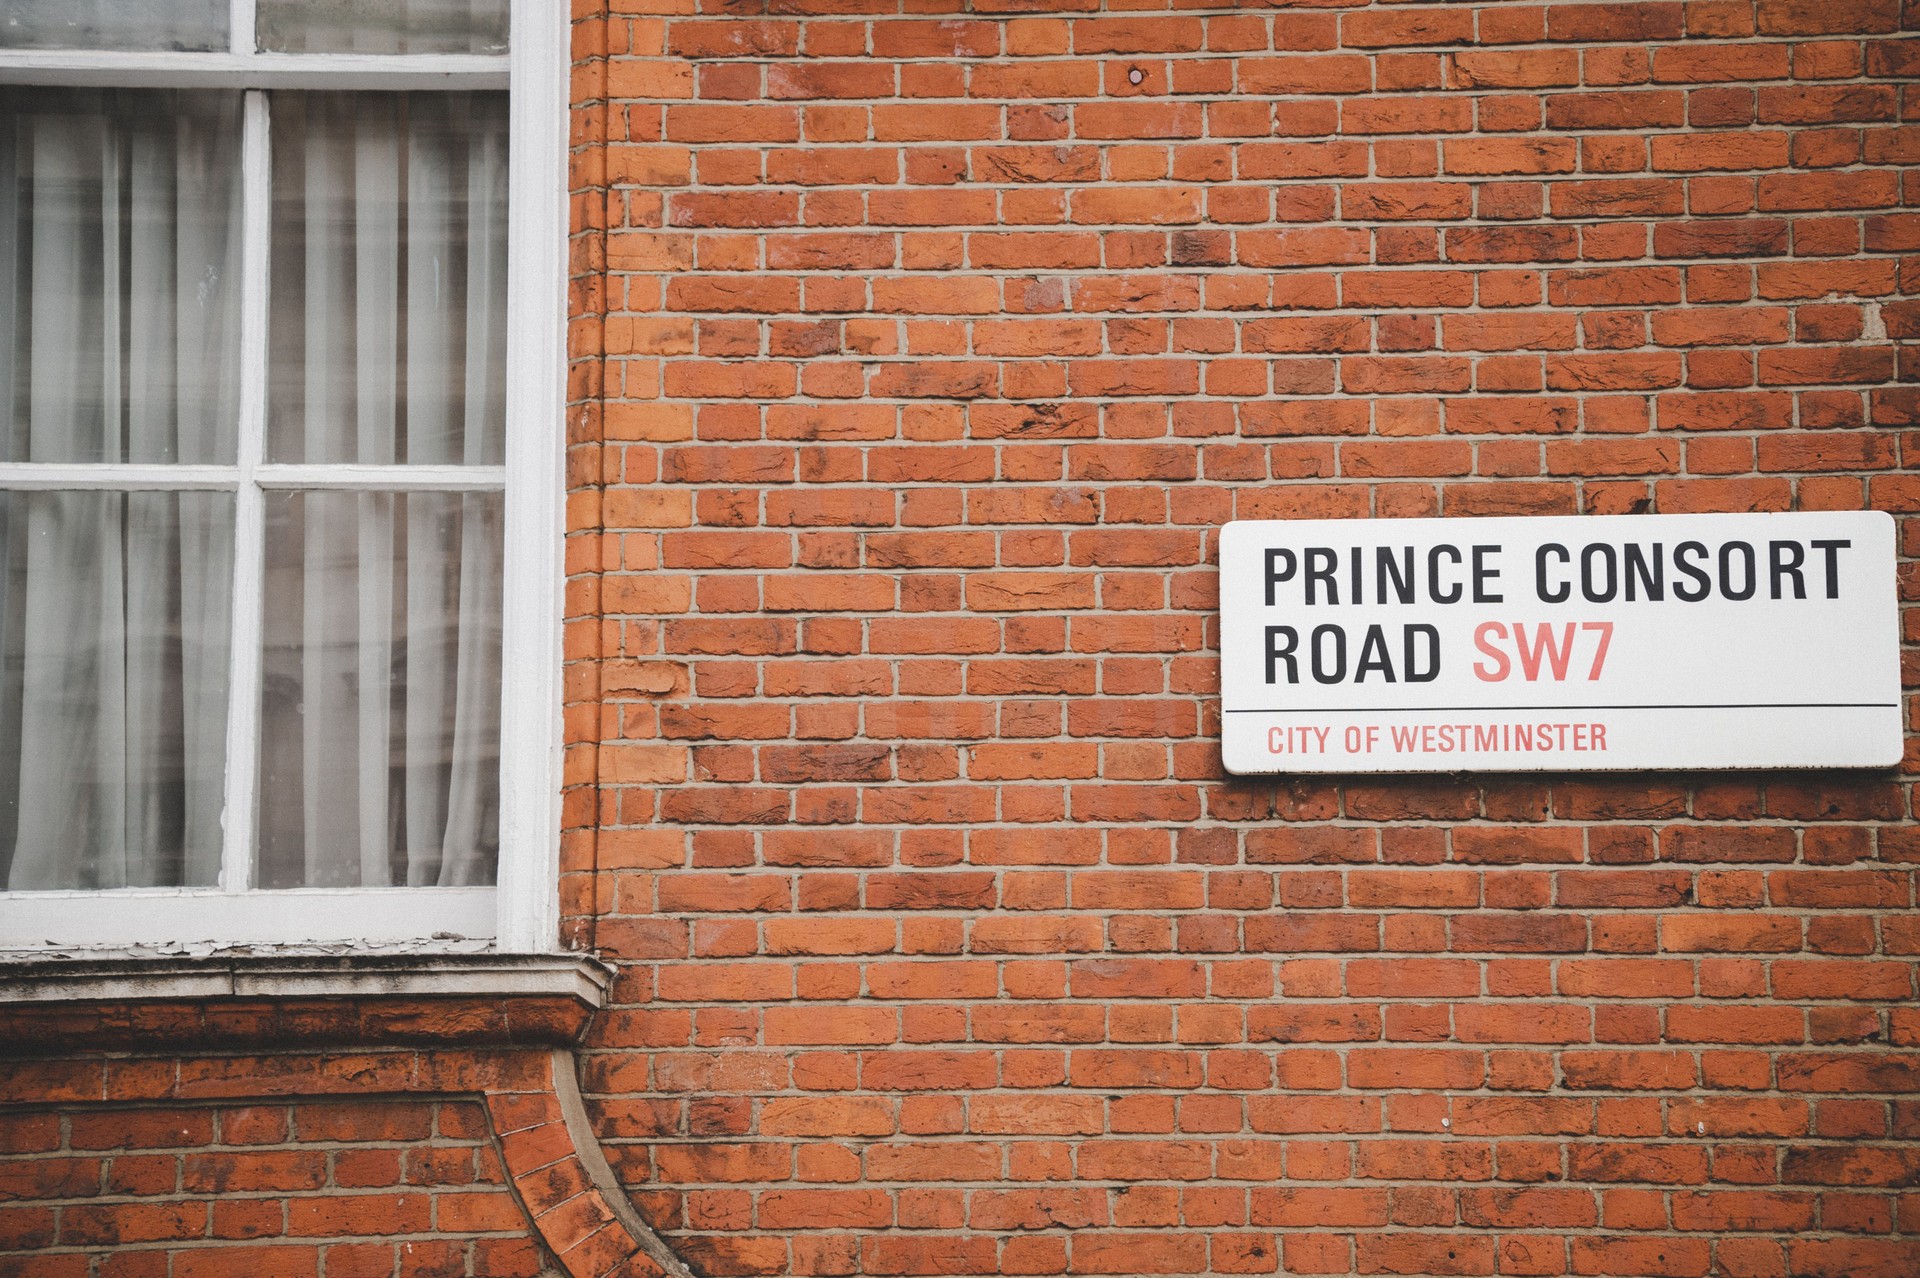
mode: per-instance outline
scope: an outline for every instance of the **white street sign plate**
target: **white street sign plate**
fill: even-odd
[[[1885,512],[1800,512],[1764,514],[1231,522],[1221,536],[1223,753],[1228,770],[1242,774],[1652,769],[1859,768],[1895,766],[1903,753],[1894,521]]]

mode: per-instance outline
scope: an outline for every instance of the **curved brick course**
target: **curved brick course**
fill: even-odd
[[[177,1275],[265,1275],[411,1273],[471,1274],[484,1278],[551,1272],[550,1262],[571,1278],[664,1278],[685,1273],[626,1205],[580,1121],[571,1054],[562,1049],[452,1049],[205,1057],[48,1059],[0,1064],[0,1198],[30,1206],[0,1207],[0,1254],[22,1278],[87,1273],[89,1257],[113,1256],[114,1272],[141,1273],[142,1256]]]

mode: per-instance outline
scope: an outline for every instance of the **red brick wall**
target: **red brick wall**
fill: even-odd
[[[1215,531],[1227,519],[1875,507],[1912,513],[1920,269],[1920,59],[1920,7],[1887,0],[1216,6],[1161,0],[683,0],[583,0],[578,6],[568,902],[575,934],[625,965],[616,1006],[597,1022],[584,1076],[600,1133],[642,1207],[702,1274],[1248,1273],[1886,1275],[1920,1271],[1920,1016],[1913,1007],[1915,829],[1904,777],[1827,775],[1231,780],[1217,750]]]
[[[484,1109],[474,1101],[307,1101],[236,1105],[26,1110],[0,1116],[0,1273],[26,1278],[373,1278],[537,1278],[552,1263],[530,1236],[530,1223],[506,1183]]]

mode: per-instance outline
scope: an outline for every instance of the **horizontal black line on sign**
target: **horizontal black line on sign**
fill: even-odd
[[[1701,703],[1589,705],[1457,706],[1428,707],[1424,706],[1243,708],[1223,709],[1226,714],[1294,714],[1299,713],[1330,714],[1379,713],[1536,711],[1669,710],[1823,708],[1898,708],[1899,702],[1829,703]]]

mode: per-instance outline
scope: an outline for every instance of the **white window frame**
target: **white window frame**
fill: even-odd
[[[551,953],[559,951],[558,871],[562,748],[561,697],[564,508],[565,280],[567,215],[568,7],[549,0],[513,0],[508,55],[380,55],[256,53],[253,0],[232,0],[230,53],[0,50],[0,84],[246,89],[242,129],[242,257],[239,448],[235,466],[0,464],[0,488],[15,490],[97,487],[224,490],[236,493],[235,574],[221,886],[0,893],[0,954],[336,947]],[[497,886],[261,890],[251,887],[260,698],[264,490],[504,491],[500,833]],[[266,91],[272,89],[499,89],[509,89],[509,211],[505,465],[497,467],[275,465],[262,462],[267,390],[270,161]]]

